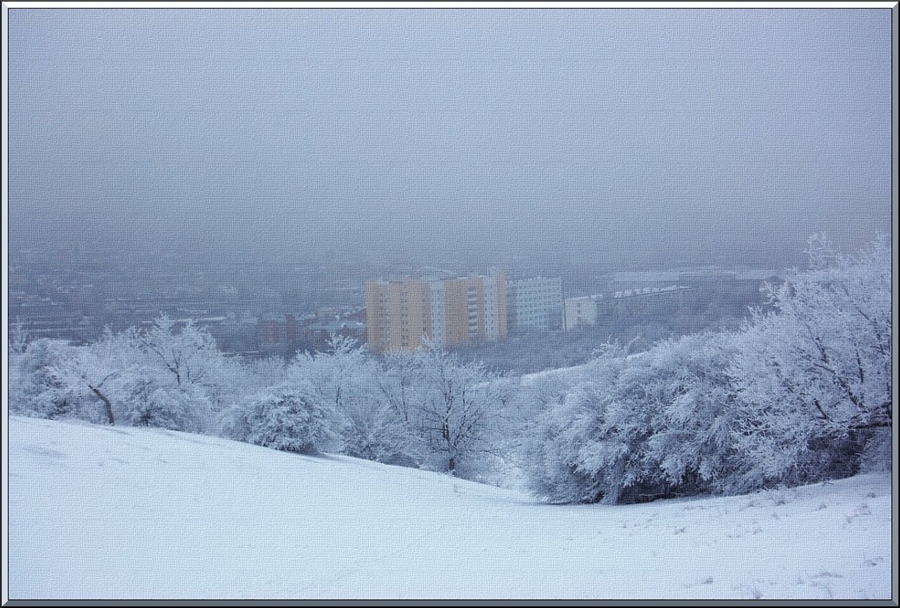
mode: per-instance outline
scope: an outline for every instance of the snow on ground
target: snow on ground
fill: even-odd
[[[388,598],[487,599],[643,599],[660,598],[897,599],[891,597],[891,475],[873,474],[826,484],[733,497],[679,499],[632,506],[558,506],[542,504],[529,495],[417,470],[391,467],[341,456],[307,457],[210,437],[153,429],[124,428],[9,417],[9,599],[236,599]]]
[[[520,377],[520,382],[522,386],[529,386],[539,381],[555,379],[568,384],[575,384],[593,379],[596,373],[597,364],[597,360],[592,360],[585,363],[578,365],[559,368],[554,368],[522,375]],[[643,351],[625,356],[625,359],[632,360],[645,355],[647,351]]]
[[[596,365],[593,361],[581,365],[550,369],[546,370],[522,375],[520,379],[521,386],[529,386],[540,380],[555,379],[569,383],[574,383],[591,379],[591,372]]]

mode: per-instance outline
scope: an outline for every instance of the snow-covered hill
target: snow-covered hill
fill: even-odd
[[[827,484],[734,497],[681,499],[629,506],[554,506],[541,504],[528,495],[422,471],[387,466],[340,456],[307,457],[209,437],[152,429],[119,428],[15,417],[9,419],[9,599],[379,598],[526,598],[563,599],[738,598],[891,599],[891,478],[888,474],[868,475]]]

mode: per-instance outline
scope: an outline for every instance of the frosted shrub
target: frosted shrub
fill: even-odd
[[[124,402],[124,421],[131,425],[155,427],[187,432],[201,432],[204,428],[204,415],[210,408],[208,397],[200,390],[194,387],[177,387],[167,386],[159,387],[146,378],[136,378],[130,385],[130,394]]]
[[[223,423],[223,434],[234,439],[280,450],[308,454],[314,454],[337,447],[339,436],[335,430],[334,412],[324,407],[314,399],[311,387],[307,384],[295,383],[289,384],[285,383],[262,391],[253,397],[247,405],[235,408],[228,413]]]

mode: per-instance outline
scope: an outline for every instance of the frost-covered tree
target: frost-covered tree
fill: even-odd
[[[210,414],[209,398],[205,387],[197,383],[173,383],[171,371],[161,367],[153,354],[146,351],[146,335],[132,328],[119,333],[105,332],[102,338],[88,345],[71,349],[70,356],[50,369],[80,402],[102,404],[103,419],[110,424],[122,423],[135,425],[154,426],[193,432],[202,431]],[[83,406],[80,417],[94,421],[99,419]]]
[[[217,348],[215,340],[206,328],[199,327],[191,320],[179,329],[176,323],[167,316],[163,315],[154,320],[153,325],[141,335],[141,345],[150,358],[171,374],[176,385],[195,384],[202,384],[208,380],[216,364],[220,362],[222,355]]]
[[[323,407],[330,407],[337,411],[344,411],[355,402],[365,398],[369,372],[369,365],[364,351],[354,339],[334,334],[329,340],[326,351],[312,354],[305,352],[298,353],[286,370],[286,375],[289,380],[296,380],[309,382],[313,389],[315,398],[321,401]]]
[[[424,381],[418,353],[401,352],[386,355],[377,364],[375,374],[376,391],[375,395],[378,405],[378,419],[387,427],[385,435],[386,446],[392,455],[386,462],[408,466],[421,466],[426,462],[429,451],[425,437],[418,425],[418,413],[423,393],[422,388]]]
[[[186,336],[171,331],[172,325],[164,320],[146,333],[133,328],[115,334],[107,329],[99,340],[87,345],[75,347],[59,341],[37,341],[18,354],[15,377],[17,390],[24,397],[16,401],[33,414],[48,417],[76,417],[95,422],[137,424],[197,432],[205,430],[213,408],[213,395],[221,395],[222,384],[214,382],[216,372],[222,369],[224,360],[205,338],[194,339],[190,326]],[[193,341],[195,348],[188,347]]]
[[[266,389],[282,384],[286,379],[286,362],[282,356],[272,356],[259,359],[245,359],[238,357],[223,358],[212,377],[215,382],[209,383],[209,398],[210,419],[206,426],[207,432],[222,435],[222,430],[217,426],[223,419],[222,414],[237,405],[245,403]]]
[[[891,433],[893,411],[891,363],[891,303],[890,246],[886,239],[879,240],[863,251],[852,256],[835,253],[822,237],[810,239],[811,270],[798,274],[789,284],[772,290],[775,314],[757,313],[739,340],[739,352],[729,370],[745,404],[736,443],[753,466],[744,473],[743,485],[749,487],[778,482],[799,483],[850,475],[863,466],[889,466],[890,452],[886,449],[860,460],[871,445],[889,445],[883,438]]]
[[[70,415],[96,422],[104,421],[109,424],[116,424],[121,410],[122,385],[137,364],[134,331],[129,331],[116,334],[107,329],[99,340],[84,346],[68,346],[55,357],[42,363],[42,369],[36,373],[35,378],[53,378],[54,392],[66,394],[66,403],[70,406]]]
[[[595,377],[577,382],[561,401],[550,402],[537,417],[529,430],[526,446],[530,485],[535,492],[551,502],[601,502],[609,504],[647,500],[673,494],[683,483],[692,484],[699,463],[687,445],[703,442],[696,436],[696,430],[683,421],[703,399],[704,387],[697,386],[692,394],[690,384],[695,374],[689,371],[692,355],[702,358],[705,354],[695,353],[693,344],[674,341],[660,344],[643,354],[627,357],[614,349],[600,354],[590,366]],[[668,419],[669,410],[674,408],[684,412],[674,417],[680,424]]]
[[[28,333],[24,322],[21,318],[17,318],[16,321],[9,323],[8,339],[8,345],[10,356],[20,355],[24,353],[28,343]]]
[[[480,361],[463,362],[454,354],[435,348],[424,348],[417,352],[415,362],[417,370],[414,394],[411,399],[410,426],[422,439],[428,454],[428,466],[454,474],[461,463],[492,451],[496,447],[491,440],[493,430],[509,396],[508,388],[499,375],[486,369]]]
[[[245,360],[240,362],[240,367],[245,375],[242,382],[238,383],[245,389],[251,390],[255,392],[267,386],[274,386],[281,383],[286,380],[286,366],[285,359],[280,356],[269,356],[264,358]]]
[[[10,413],[47,418],[58,418],[76,416],[80,413],[82,397],[81,391],[77,391],[60,370],[72,358],[75,348],[66,341],[43,338],[25,343],[9,353],[9,381],[8,394]]]
[[[575,421],[568,433],[573,433],[579,450],[572,462],[581,476],[585,476],[590,482],[580,500],[599,501],[609,504],[640,499],[665,492],[663,472],[650,451],[649,441],[653,434],[653,422],[672,397],[666,371],[662,372],[646,354],[637,358],[609,364],[615,372],[611,380],[603,383],[589,382],[575,397],[582,403],[576,402],[584,411]],[[627,493],[635,497],[622,497]]]
[[[159,411],[151,415],[146,411],[130,416],[150,420],[192,420],[191,429],[208,430],[218,413],[244,394],[247,378],[238,362],[227,357],[218,350],[215,340],[208,330],[188,320],[180,329],[175,322],[163,314],[155,320],[151,328],[139,334],[138,343],[143,355],[141,381],[132,386],[149,383],[157,397],[151,402],[142,404],[138,398],[130,399],[139,408],[158,407]],[[174,408],[185,410],[173,418]]]
[[[382,360],[376,378],[381,399],[386,402],[394,413],[405,425],[410,426],[413,421],[414,411],[422,382],[422,377],[418,353],[402,352],[386,354]]]
[[[530,428],[526,460],[533,489],[547,499],[560,502],[625,502],[701,492],[745,492],[777,484],[797,484],[850,475],[862,470],[889,467],[892,424],[890,246],[883,239],[853,257],[834,253],[823,239],[815,237],[810,242],[811,270],[796,275],[788,285],[772,288],[773,299],[767,311],[757,310],[742,331],[693,336],[662,342],[638,356],[602,360],[595,379],[577,384],[562,399],[551,399]]]
[[[352,456],[385,463],[410,465],[419,464],[410,441],[411,434],[381,388],[381,371],[376,363],[354,339],[338,335],[332,335],[324,352],[298,354],[286,371],[286,376],[292,381],[308,382],[312,387],[312,396],[321,406],[334,411],[334,426],[343,438],[342,453]]]
[[[574,385],[580,381],[573,378],[570,369],[542,372],[521,377],[510,377],[505,379],[509,395],[496,434],[496,444],[501,452],[493,466],[494,485],[522,487],[523,475],[530,467],[528,452],[532,438],[528,432],[536,418],[548,409],[561,406]]]

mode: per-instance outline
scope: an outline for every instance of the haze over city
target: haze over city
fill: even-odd
[[[152,9],[146,10],[13,10],[9,20],[9,262],[17,263],[17,251],[66,241],[123,255],[188,250],[207,256],[314,259],[326,252],[340,252],[350,260],[393,259],[426,265],[450,253],[490,267],[510,258],[552,255],[609,271],[712,264],[781,267],[803,263],[806,238],[825,231],[838,248],[850,252],[890,228],[890,22],[874,10],[431,9]]]

